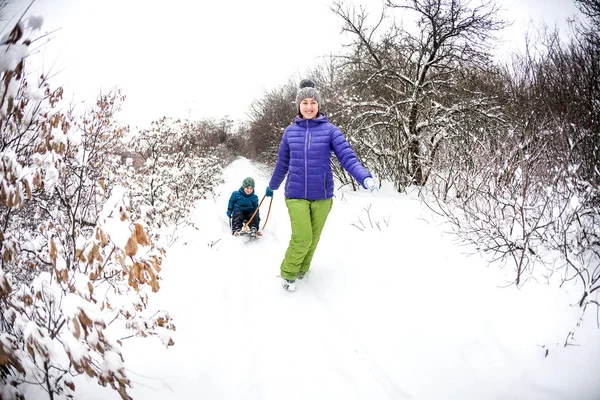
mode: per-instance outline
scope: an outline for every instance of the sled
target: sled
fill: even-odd
[[[251,222],[258,211],[260,207],[266,196],[265,194],[261,200],[257,208],[250,219],[244,222],[242,229],[234,234],[234,236],[246,236],[254,239],[258,239],[262,235],[262,231],[264,230],[270,214],[272,202],[273,198],[271,196],[271,202],[270,200],[269,208],[265,222],[263,226],[262,230],[258,230],[253,233],[249,227],[250,222]],[[229,222],[231,228],[232,223],[230,217]]]
[[[260,238],[262,236],[262,232],[261,231],[257,231],[253,232],[251,230],[247,225],[248,224],[244,224],[244,227],[240,230],[235,233],[234,232],[234,236],[246,236],[251,238],[256,239]]]

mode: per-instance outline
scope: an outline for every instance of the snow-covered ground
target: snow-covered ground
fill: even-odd
[[[468,256],[469,249],[456,245],[453,236],[444,232],[449,228],[435,221],[415,193],[399,194],[386,185],[376,197],[364,190],[358,192],[338,191],[306,282],[298,282],[296,293],[283,292],[277,275],[290,235],[290,227],[282,189],[275,192],[270,216],[262,239],[250,242],[231,236],[225,211],[230,194],[239,188],[244,177],[255,177],[258,197],[262,198],[271,173],[241,158],[225,169],[225,182],[217,198],[200,202],[193,217],[198,229],[188,228],[179,232],[179,241],[170,248],[165,259],[160,292],[151,298],[150,308],[165,308],[174,315],[177,328],[174,347],[164,348],[158,338],[125,340],[126,364],[134,386],[130,393],[134,399],[274,399],[358,399],[473,400],[496,399],[600,400],[600,334],[592,311],[575,334],[574,346],[563,347],[567,334],[576,324],[582,311],[574,303],[578,293],[531,281],[520,289],[506,285],[510,276],[476,256]],[[119,399],[116,393],[82,377],[77,382],[78,399]],[[261,206],[262,226],[267,214],[269,198]]]

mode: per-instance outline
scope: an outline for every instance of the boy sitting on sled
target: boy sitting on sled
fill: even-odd
[[[242,185],[239,190],[233,192],[228,203],[227,215],[231,220],[232,234],[236,236],[240,235],[244,222],[250,220],[255,211],[257,211],[250,223],[248,227],[250,231],[251,236],[256,236],[259,228],[260,218],[258,210],[258,198],[254,191],[255,182],[253,178],[248,177],[243,180]]]

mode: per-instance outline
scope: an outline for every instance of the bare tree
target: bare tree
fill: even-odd
[[[250,117],[251,121],[247,133],[247,146],[246,153],[261,161],[274,164],[277,156],[278,147],[284,130],[293,120],[295,113],[295,106],[294,104],[297,84],[290,79],[288,83],[265,94],[262,99],[257,100],[252,104]]]
[[[118,96],[102,96],[80,119],[57,109],[63,93],[62,88],[52,90],[44,75],[32,83],[25,73],[25,60],[36,24],[17,24],[3,40],[0,74],[0,175],[0,253],[0,397],[4,399],[23,399],[24,388],[34,384],[45,391],[49,399],[74,397],[75,389],[74,376],[85,374],[104,386],[110,385],[125,399],[129,399],[130,382],[123,364],[122,344],[108,327],[117,325],[134,335],[146,336],[174,328],[167,313],[146,314],[148,295],[143,288],[159,289],[159,274],[163,253],[149,236],[144,219],[132,218],[127,194],[116,182],[106,179],[117,158],[113,150],[124,130],[114,122],[113,113],[117,110]],[[7,48],[19,48],[17,52],[8,53]]]
[[[488,119],[483,127],[492,134],[481,135],[476,126],[466,127],[469,135],[446,140],[442,156],[438,157],[431,187],[435,192],[438,202],[436,206],[454,222],[458,234],[476,245],[479,250],[493,254],[495,260],[503,260],[515,267],[514,284],[520,285],[532,278],[564,283],[574,280],[582,291],[578,301],[583,311],[591,304],[600,305],[597,298],[600,291],[600,176],[599,165],[600,121],[599,115],[600,77],[598,46],[590,39],[589,21],[576,26],[575,34],[565,41],[557,32],[545,31],[528,44],[525,54],[514,55],[511,65],[499,75],[482,76],[486,79],[470,79],[470,89],[496,98],[501,111],[493,126]]]
[[[426,169],[435,153],[435,148],[448,132],[447,126],[463,116],[466,109],[470,109],[483,104],[475,96],[461,97],[447,96],[452,91],[457,90],[456,75],[462,69],[483,67],[489,60],[488,53],[493,33],[505,27],[505,23],[497,19],[498,6],[490,0],[472,9],[462,0],[414,0],[401,3],[386,1],[386,8],[373,27],[366,26],[368,15],[364,9],[357,10],[336,2],[332,9],[344,22],[344,30],[355,37],[346,58],[356,79],[354,86],[364,96],[355,103],[363,110],[356,114],[357,119],[374,121],[363,129],[378,131],[381,140],[387,143],[379,150],[392,148],[398,160],[393,163],[401,169],[399,173],[408,174],[408,183],[423,185],[427,179]],[[413,33],[394,22],[389,26],[387,31],[379,35],[376,31],[384,26],[385,12],[400,10],[407,15],[417,15],[417,32]],[[392,135],[383,139],[382,135]]]

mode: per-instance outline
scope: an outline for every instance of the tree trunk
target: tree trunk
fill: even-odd
[[[420,157],[420,152],[419,141],[417,137],[413,136],[410,140],[409,145],[410,160],[412,177],[412,183],[416,185],[421,186],[424,184],[423,179],[423,175]]]

